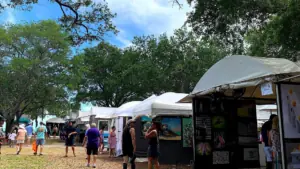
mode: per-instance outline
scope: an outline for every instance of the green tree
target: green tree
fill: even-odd
[[[56,111],[57,114],[61,114],[61,112],[70,110],[70,104],[67,102],[68,98],[67,88],[66,87],[69,82],[68,60],[67,56],[69,52],[69,44],[66,40],[68,34],[64,33],[59,25],[58,25],[53,21],[40,21],[42,22],[23,25],[13,25],[9,27],[0,29],[0,66],[1,77],[0,86],[1,91],[0,96],[0,109],[2,113],[7,119],[7,129],[10,129],[10,126],[16,116],[17,120],[25,113],[30,114],[34,113],[39,109],[49,109],[59,108],[59,111]]]
[[[79,45],[85,42],[97,40],[96,41],[102,40],[105,33],[109,32],[118,33],[115,27],[112,23],[112,19],[117,15],[112,13],[111,13],[105,1],[101,2],[97,2],[92,0],[50,0],[49,2],[57,4],[61,8],[62,15],[59,20],[59,22],[64,30],[69,33],[70,36],[68,37],[73,43],[73,45]],[[18,8],[24,10],[30,10],[33,5],[38,4],[43,0],[10,0],[6,1],[0,1],[0,11],[8,7],[14,8]]]

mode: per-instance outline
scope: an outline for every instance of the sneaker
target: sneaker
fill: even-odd
[[[35,152],[32,154],[37,155],[37,153]]]
[[[39,156],[42,156],[44,154],[40,153]]]
[[[86,163],[86,167],[90,167],[90,166],[89,162],[87,165]]]
[[[96,168],[96,164],[93,164],[93,168]]]

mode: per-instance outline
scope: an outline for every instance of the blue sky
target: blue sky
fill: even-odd
[[[112,35],[106,39],[113,44],[120,47],[126,47],[130,45],[134,36],[149,35],[153,34],[158,35],[164,33],[171,35],[174,29],[176,29],[182,26],[187,18],[186,13],[190,11],[191,9],[185,0],[178,0],[183,4],[183,8],[179,9],[178,6],[173,6],[171,0],[107,0],[108,5],[112,12],[117,13],[117,17],[113,21],[119,31],[118,35]],[[48,19],[52,19],[57,20],[62,14],[57,4],[44,0],[39,0],[38,4],[33,6],[32,11],[22,11],[18,9],[6,9],[4,12],[0,13],[0,23],[21,23],[30,22]],[[89,104],[82,107],[85,110],[89,108]],[[84,47],[92,46],[92,44],[85,44]],[[96,2],[101,2],[104,0],[93,0]]]

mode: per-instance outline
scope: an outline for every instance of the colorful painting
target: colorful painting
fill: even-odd
[[[192,118],[184,118],[182,119],[183,135],[183,147],[192,147],[193,141],[193,129]]]
[[[142,116],[141,119],[141,136],[144,137],[146,133],[151,126],[151,123],[152,119],[146,116]]]
[[[197,145],[196,153],[201,156],[203,156],[210,155],[212,150],[210,144],[207,142],[202,142],[198,144]]]
[[[221,132],[223,131],[219,132],[214,132],[214,148],[219,149],[221,149],[225,147],[225,142],[226,144],[225,139],[225,132]]]
[[[226,122],[223,116],[214,116],[212,119],[212,124],[213,128],[217,128],[220,129],[225,128]]]
[[[167,117],[161,119],[162,128],[162,132],[160,134],[160,139],[163,140],[181,140],[181,118],[177,118]]]

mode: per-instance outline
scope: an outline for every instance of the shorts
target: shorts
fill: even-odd
[[[25,140],[17,140],[17,144],[24,144]]]
[[[30,139],[32,138],[32,133],[31,135],[27,135],[27,138]]]
[[[87,155],[98,155],[98,148],[92,147],[87,147]]]
[[[124,156],[133,157],[133,153],[134,155],[133,150],[134,149],[124,149],[121,151],[123,151],[122,155]]]
[[[264,147],[264,151],[266,158],[267,162],[272,162],[272,152],[271,147],[267,146],[268,147]]]
[[[41,146],[45,144],[45,139],[37,139],[36,141],[36,145],[40,145]]]
[[[159,152],[159,145],[149,145],[148,149],[147,154],[148,157],[157,158],[158,158],[160,153]]]
[[[69,139],[67,138],[65,142],[65,146],[74,146],[74,139]]]

